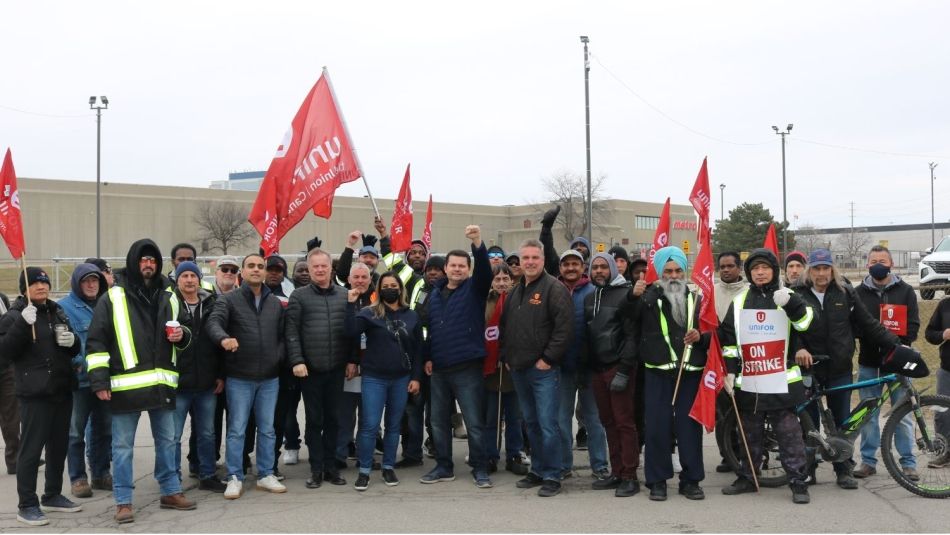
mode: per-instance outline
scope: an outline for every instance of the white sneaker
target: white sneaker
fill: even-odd
[[[682,467],[678,457],[678,453],[673,453],[672,456],[672,461],[673,469],[674,473],[681,473],[682,471]]]
[[[243,482],[239,480],[237,476],[231,476],[227,483],[227,487],[224,493],[224,497],[231,500],[238,499],[242,495],[243,491]]]
[[[286,449],[283,455],[283,461],[285,465],[293,465],[298,464],[299,458],[299,450]]]
[[[274,493],[285,493],[288,489],[272,474],[258,480],[256,485],[258,490],[265,490]]]

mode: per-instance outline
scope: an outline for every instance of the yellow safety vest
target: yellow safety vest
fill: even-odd
[[[662,299],[658,299],[657,304],[659,311],[661,330],[670,354],[671,362],[661,365],[653,365],[645,362],[645,367],[653,369],[664,370],[672,370],[677,368],[678,357],[672,346],[669,331],[669,325],[662,308]],[[693,329],[693,320],[695,308],[695,299],[693,293],[688,293],[687,300],[687,322],[686,331]],[[704,368],[691,365],[685,361],[683,367],[685,371],[700,371]],[[688,360],[689,353],[692,349],[686,349],[684,357]]]

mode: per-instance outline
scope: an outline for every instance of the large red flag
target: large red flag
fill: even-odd
[[[25,255],[25,244],[16,176],[12,160],[12,154],[8,147],[0,171],[0,234],[14,258],[19,259]]]
[[[431,252],[432,234],[433,205],[431,193],[429,199],[426,216],[425,226],[422,237],[422,240],[428,250]]]
[[[714,279],[715,267],[711,250],[709,222],[710,200],[707,164],[705,158],[690,196],[690,201],[696,211],[699,218],[697,236],[699,247],[696,263],[692,272],[691,279],[701,290],[703,297],[700,307],[700,332],[711,332],[711,339],[701,383],[689,415],[703,425],[707,431],[712,431],[715,425],[715,397],[722,388],[725,371],[717,334],[718,318],[715,308]]]
[[[669,245],[670,231],[670,198],[668,197],[666,201],[655,233],[653,242],[649,254],[647,270],[645,276],[645,282],[649,284],[658,280],[658,275],[653,263],[653,259],[656,251]]]
[[[341,184],[359,179],[362,172],[333,93],[327,70],[323,69],[322,75],[308,94],[286,133],[267,171],[248,219],[262,237],[261,243],[265,256],[277,252],[281,238],[302,219],[310,209],[320,217],[329,218],[332,212],[332,204],[335,191]]]
[[[779,255],[779,250],[775,227],[774,223],[770,223],[764,242],[763,247],[771,250],[775,254],[776,258],[780,258]]]
[[[391,227],[391,231],[390,246],[393,253],[398,253],[410,250],[412,239],[413,220],[412,199],[410,185],[410,167],[408,163],[404,178],[395,203]]]

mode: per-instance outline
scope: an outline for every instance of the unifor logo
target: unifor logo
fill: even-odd
[[[491,326],[485,329],[485,339],[488,341],[493,341],[498,340],[499,336],[499,328],[496,326]]]
[[[763,311],[758,311],[756,314],[756,318],[757,322],[762,323],[765,321],[766,317],[766,313]]]
[[[887,315],[888,319],[893,319],[894,313],[894,309],[889,308],[887,311]]]
[[[709,389],[715,389],[717,380],[717,372],[714,370],[709,370],[705,375],[703,379],[704,385]]]

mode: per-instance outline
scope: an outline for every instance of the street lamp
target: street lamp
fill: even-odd
[[[724,190],[727,186],[723,183],[719,185],[721,192],[721,216],[720,220],[723,221],[724,219]]]
[[[588,46],[589,40],[588,36],[580,36],[580,40],[584,46],[584,73],[585,95],[585,113],[586,153],[586,175],[587,197],[587,204],[586,208],[587,214],[586,221],[588,242],[592,243],[592,197],[591,174],[590,126],[589,84],[589,75],[590,67]]]
[[[97,104],[97,96],[89,96],[89,108],[97,111],[97,143],[96,196],[96,256],[101,259],[101,195],[100,191],[101,177],[101,113],[103,109],[108,109],[109,99],[105,96],[100,96],[99,100],[101,104]]]
[[[787,253],[787,229],[788,225],[787,218],[786,181],[785,145],[786,141],[785,137],[789,134],[793,127],[793,123],[789,123],[784,131],[781,131],[778,127],[773,125],[772,128],[775,132],[777,134],[781,136],[782,159],[782,183],[783,205],[783,228],[782,232],[783,246],[782,254]]]
[[[934,162],[930,162],[929,165],[931,177],[931,212],[932,218],[932,245],[931,250],[935,249],[935,229],[934,206],[934,180],[935,182],[934,170],[938,164]]]

